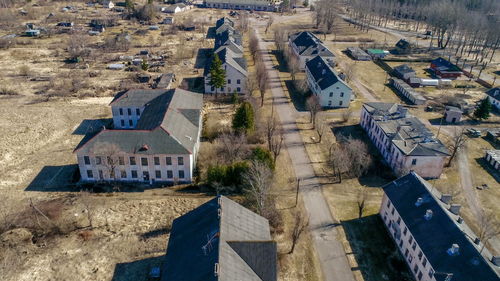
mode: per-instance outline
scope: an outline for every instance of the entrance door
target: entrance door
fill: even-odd
[[[148,171],[143,171],[143,180],[145,181],[149,181],[150,178],[149,173]]]

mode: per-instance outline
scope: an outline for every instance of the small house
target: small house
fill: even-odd
[[[413,77],[416,77],[416,73],[411,67],[406,64],[402,64],[404,65],[400,65],[393,68],[393,74],[397,77],[406,81]]]
[[[413,45],[408,41],[404,39],[400,39],[396,44],[395,47],[394,52],[398,54],[403,54],[407,53],[412,49]]]
[[[490,166],[497,171],[500,171],[500,150],[487,150],[485,155],[485,159]]]
[[[174,13],[172,14],[183,12],[189,9],[189,8],[190,7],[183,3],[178,3],[166,7],[162,7],[161,10],[162,12],[167,13]]]
[[[441,78],[455,79],[460,77],[462,74],[462,72],[459,67],[445,59],[441,57],[440,57],[432,61],[431,62],[430,67],[436,77]]]
[[[495,87],[497,88],[493,88],[487,91],[486,93],[488,96],[488,98],[493,107],[497,109],[498,110],[500,110],[500,87]]]
[[[389,52],[381,49],[367,49],[367,53],[374,59],[382,59],[389,54]]]
[[[461,109],[457,107],[451,106],[447,106],[446,105],[444,114],[445,122],[448,123],[459,123],[461,119],[463,113]]]
[[[98,32],[101,33],[105,31],[105,29],[104,25],[96,25],[92,27],[92,31]]]
[[[148,29],[152,31],[159,30],[159,26],[155,25],[152,25],[151,27],[150,25]]]
[[[347,47],[346,53],[354,59],[356,60],[365,61],[369,61],[373,58],[371,56],[362,50],[358,47],[349,47],[348,49]]]
[[[36,37],[40,36],[40,30],[36,29],[29,29],[25,31],[25,35],[29,37]]]
[[[486,138],[493,142],[497,144],[500,144],[500,128],[491,128],[493,129],[488,129],[486,134]]]
[[[172,17],[166,17],[165,19],[164,17],[163,24],[173,24],[174,22],[174,18]]]
[[[104,1],[102,5],[104,6],[102,7],[109,9],[113,9],[115,6],[115,4],[111,1]]]

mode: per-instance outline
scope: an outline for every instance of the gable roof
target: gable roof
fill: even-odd
[[[216,53],[219,57],[222,62],[222,64],[226,64],[232,67],[245,76],[248,74],[247,69],[247,65],[246,61],[242,55],[238,53],[233,52],[228,46],[221,46]],[[212,63],[212,59],[208,59],[204,71],[204,76],[207,76],[209,74],[211,65]]]
[[[169,90],[163,89],[129,89],[131,90],[121,92],[116,95],[110,103],[109,106],[126,107],[144,107],[153,100],[161,95],[165,94]]]
[[[385,193],[401,217],[436,273],[434,277],[439,281],[445,281],[446,275],[437,273],[453,273],[452,281],[468,281],[473,280],[490,281],[499,280],[498,269],[493,269],[493,265],[479,253],[478,247],[472,242],[476,236],[464,222],[458,223],[458,217],[447,210],[448,206],[439,199],[441,194],[428,183],[415,173],[411,172],[407,175],[392,182],[383,187]],[[459,254],[451,256],[446,252],[454,244],[459,244]],[[424,218],[427,210],[432,210],[432,217],[428,220]],[[420,197],[423,201],[419,206],[415,204]]]
[[[269,225],[267,219],[263,218],[224,196],[220,196],[213,199],[184,215],[174,220],[167,248],[166,261],[162,270],[162,281],[179,280],[202,281],[277,281],[277,252],[276,243],[271,240]],[[214,274],[215,265],[218,264],[218,275]]]
[[[326,57],[334,57],[334,55],[313,33],[306,31],[304,32],[300,32],[290,35],[290,41],[294,44],[298,51],[299,55],[308,56],[314,56],[318,55]]]
[[[411,67],[406,64],[402,64],[404,65],[400,65],[393,68],[394,71],[401,74],[414,73],[416,72],[411,68]]]
[[[346,87],[350,88],[337,74],[323,57],[317,56],[306,63],[306,67],[309,71],[313,78],[320,88],[322,90],[326,89],[333,85],[337,83],[341,83]]]
[[[103,130],[96,135],[82,140],[75,150],[84,153],[94,152],[104,144],[110,144],[118,147],[120,151],[127,153],[138,154],[189,154],[193,152],[197,141],[199,137],[199,125],[203,100],[201,94],[179,89],[173,89],[171,90],[163,90],[164,94],[158,96],[147,103],[135,128],[131,130]],[[140,149],[145,145],[149,148],[145,150]]]
[[[454,64],[447,60],[441,57],[438,57],[438,58],[431,61],[431,64],[435,66],[435,68],[439,69],[440,71],[451,72],[461,72],[460,68]]]
[[[493,98],[497,100],[500,100],[500,87],[495,87],[497,88],[488,89],[490,90],[486,91],[486,94]]]

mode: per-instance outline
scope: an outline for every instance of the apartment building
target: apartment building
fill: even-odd
[[[500,257],[492,255],[487,249],[483,249],[483,244],[475,233],[471,230],[460,216],[460,205],[452,204],[452,195],[441,194],[427,182],[414,172],[411,173],[392,182],[383,187],[384,193],[380,210],[380,215],[390,235],[417,281],[496,281],[500,280],[499,273]]]
[[[294,55],[298,58],[299,62],[299,69],[304,70],[308,61],[311,60],[317,56],[321,56],[331,64],[335,63],[335,55],[324,45],[322,41],[310,32],[306,31],[296,33],[289,36],[289,45]]]
[[[366,131],[370,139],[380,152],[386,164],[398,175],[403,175],[410,171],[414,171],[424,178],[439,178],[442,172],[445,161],[449,155],[449,151],[441,141],[435,137],[431,131],[417,118],[409,114],[406,108],[400,105],[393,103],[386,103],[374,102],[374,103],[364,103],[361,111],[360,122],[361,127]]]
[[[104,129],[92,136],[86,136],[75,149],[82,181],[139,181],[151,183],[156,182],[191,182],[198,152],[202,125],[201,109],[203,100],[201,94],[191,92],[180,89],[164,90],[133,90],[118,94],[111,103],[114,123],[119,125],[114,129]],[[132,125],[122,127],[123,123]]]

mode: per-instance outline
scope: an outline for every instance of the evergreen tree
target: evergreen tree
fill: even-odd
[[[238,108],[233,118],[233,122],[232,123],[233,129],[238,130],[236,131],[248,133],[253,131],[254,129],[254,113],[252,105],[248,102],[243,102]]]
[[[492,107],[491,103],[488,98],[483,99],[480,104],[476,109],[474,113],[474,116],[475,118],[484,120],[489,118]]]
[[[236,91],[234,92],[233,93],[231,97],[231,102],[235,105],[237,105],[239,102],[239,95]]]
[[[215,54],[211,64],[209,73],[210,73],[209,81],[209,85],[215,88],[215,97],[217,97],[217,93],[218,89],[224,87],[226,84],[226,73],[222,66],[222,62],[217,54]]]
[[[256,147],[252,152],[252,159],[258,161],[259,161],[265,164],[272,170],[275,168],[274,161],[272,153],[268,149],[261,147]]]

